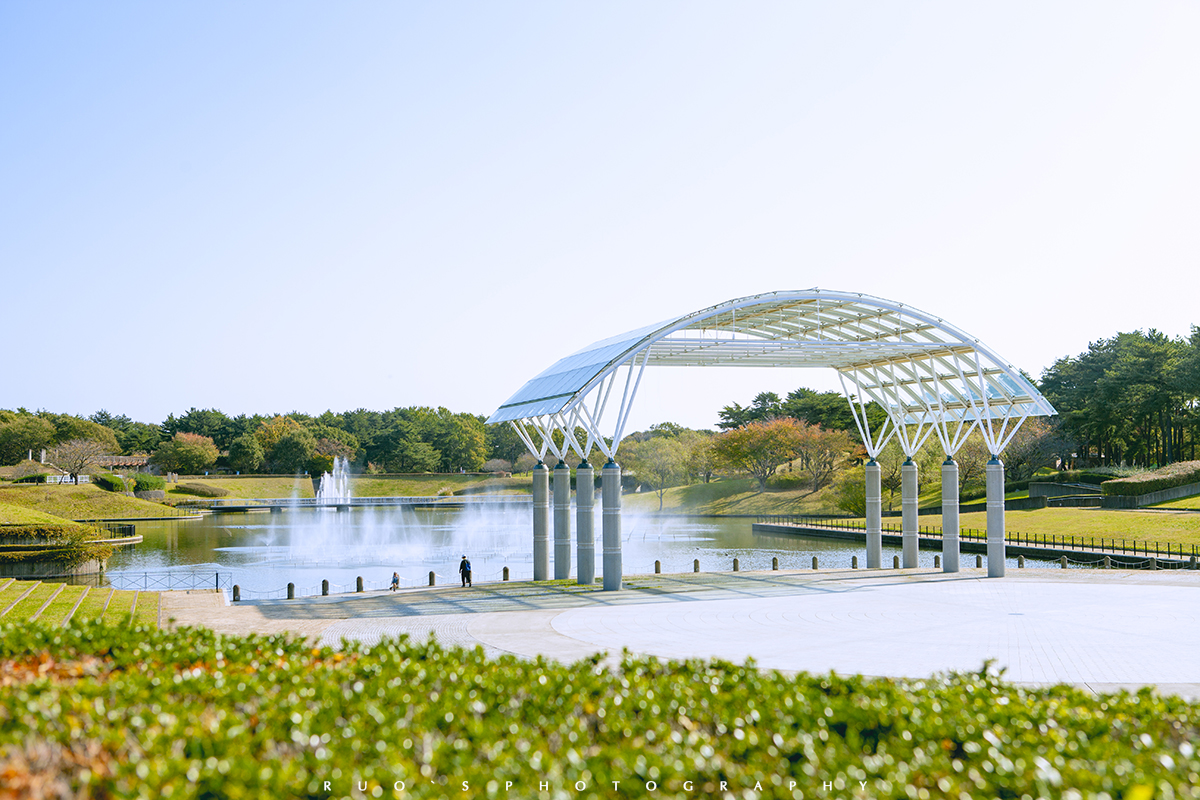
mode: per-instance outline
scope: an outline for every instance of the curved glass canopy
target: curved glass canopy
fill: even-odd
[[[569,446],[585,455],[594,443],[611,458],[618,446],[644,369],[648,366],[737,367],[823,367],[836,369],[872,457],[894,434],[910,456],[935,431],[947,455],[952,455],[974,428],[979,427],[993,453],[1001,453],[1024,418],[1056,414],[1052,406],[1022,374],[973,337],[943,320],[909,306],[859,293],[812,289],[769,293],[740,298],[597,342],[559,360],[525,384],[490,416],[488,423],[511,422],[534,453],[542,457],[548,448],[561,457]],[[881,430],[871,431],[866,423],[866,404],[873,400],[886,410],[889,422]],[[590,440],[583,446],[570,434],[561,448],[552,442],[554,430],[570,433],[582,426]],[[615,415],[609,403],[620,373],[624,379]],[[526,425],[541,433],[541,445],[534,444]]]

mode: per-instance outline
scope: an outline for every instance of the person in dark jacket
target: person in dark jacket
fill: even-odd
[[[464,587],[468,587],[472,585],[471,571],[471,564],[464,553],[459,567],[459,571],[462,578],[462,584]]]

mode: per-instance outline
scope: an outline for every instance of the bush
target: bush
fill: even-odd
[[[133,476],[134,484],[134,491],[139,492],[161,490],[165,488],[165,481],[162,477],[145,473],[138,473]]]
[[[222,497],[228,495],[229,491],[220,487],[193,482],[177,484],[173,491],[177,493],[210,498]]]
[[[513,468],[512,463],[504,459],[498,458],[494,458],[485,462],[482,467],[482,471],[486,473],[511,472]]]
[[[542,780],[563,796],[733,796],[782,797],[792,780],[811,798],[826,779],[862,790],[862,797],[904,797],[906,787],[931,787],[930,797],[1192,797],[1200,759],[1193,744],[1200,736],[1200,705],[1147,690],[1097,696],[1073,686],[1014,686],[985,671],[912,680],[768,672],[720,661],[669,662],[627,654],[611,668],[595,656],[570,665],[506,656],[492,659],[475,650],[385,638],[373,647],[349,642],[341,652],[313,646],[298,636],[223,635],[202,629],[167,630],[83,621],[57,630],[34,622],[0,626],[0,655],[6,670],[0,691],[0,762],[6,766],[4,787],[15,796],[32,796],[37,786],[62,786],[62,796],[164,796],[169,788],[186,797],[351,796],[359,779],[369,786],[364,795],[383,795],[402,779],[411,798],[458,796],[463,780],[471,787],[462,797],[491,797],[484,787],[514,782],[511,796],[534,797]],[[657,782],[658,795],[641,789],[650,780]],[[588,789],[571,794],[577,780]]]
[[[1128,477],[1105,481],[1102,485],[1103,494],[1108,495],[1137,496],[1189,484],[1200,482],[1200,460],[1174,463],[1160,469]]]
[[[46,473],[38,473],[14,479],[13,483],[45,484],[50,474]]]
[[[104,490],[112,492],[123,492],[127,491],[124,480],[118,475],[107,473],[101,473],[92,476],[91,482],[97,485]]]
[[[781,491],[805,489],[811,488],[811,480],[806,476],[796,472],[777,474],[767,479],[767,486],[769,490]]]

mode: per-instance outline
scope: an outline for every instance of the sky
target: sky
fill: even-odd
[[[1186,336],[1200,317],[1196,304],[1200,224],[1200,5],[1188,2],[841,3],[771,2],[448,3],[376,2],[34,3],[0,3],[0,405],[88,415],[101,408],[152,423],[196,406],[240,414],[430,405],[487,415],[551,362],[596,340],[749,294],[816,287],[882,296],[944,317],[1033,375],[1098,339],[1139,328]],[[663,421],[712,428],[720,408],[767,390],[838,387],[832,370],[648,370],[628,430]]]

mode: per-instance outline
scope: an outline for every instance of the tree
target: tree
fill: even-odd
[[[38,415],[51,422],[55,427],[55,440],[60,443],[76,439],[88,439],[106,444],[110,454],[118,452],[120,448],[119,443],[113,430],[97,423],[73,415],[42,412]]]
[[[777,418],[783,415],[782,402],[777,394],[773,392],[762,392],[756,396],[749,407],[743,407],[736,403],[724,407],[719,413],[721,420],[718,424],[718,428],[725,430],[732,430],[746,425],[752,422],[766,422]]]
[[[713,449],[720,462],[738,470],[746,472],[756,479],[759,491],[765,491],[767,481],[776,471],[780,464],[792,459],[800,442],[801,432],[797,422],[789,417],[765,422],[753,422],[733,430],[729,430],[714,437]]]
[[[84,438],[79,438],[60,443],[53,451],[51,459],[52,463],[70,476],[77,485],[79,475],[87,472],[97,464],[100,458],[113,454],[116,450],[111,443]]]
[[[516,472],[524,473],[532,470],[538,464],[538,459],[532,454],[528,452],[524,452],[519,455],[516,460],[514,466]]]
[[[55,426],[48,420],[28,414],[13,414],[10,422],[0,422],[0,464],[14,464],[28,457],[32,450],[34,459],[38,457],[41,449],[51,446],[55,439]]]
[[[1007,479],[1014,481],[1026,481],[1031,479],[1039,468],[1054,465],[1054,456],[1064,454],[1065,442],[1058,434],[1053,424],[1045,418],[1035,417],[1025,421],[1005,450],[1003,456]]]
[[[796,424],[800,435],[794,449],[800,463],[799,471],[810,478],[811,492],[817,492],[826,485],[846,461],[849,454],[855,446],[848,432],[843,430],[827,430],[815,425]]]
[[[657,436],[643,442],[634,443],[622,454],[624,463],[637,477],[639,481],[648,485],[657,493],[660,503],[659,511],[662,510],[665,491],[672,486],[679,485],[686,476],[685,465],[687,453],[685,446],[675,437],[665,436]]]
[[[265,455],[257,437],[248,433],[240,436],[231,443],[228,456],[230,465],[240,472],[252,473],[258,470],[265,461]]]
[[[307,429],[298,426],[279,438],[267,455],[267,463],[274,474],[298,473],[304,470],[316,453],[316,440]]]
[[[719,460],[714,449],[715,437],[709,432],[689,432],[687,436],[681,438],[688,450],[687,455],[687,461],[689,473],[703,478],[705,484],[709,483],[719,464]]]
[[[183,474],[199,474],[217,461],[219,451],[211,438],[197,434],[181,432],[159,446],[151,457],[151,461],[165,472],[173,472]]]
[[[504,459],[496,458],[487,460],[483,465],[482,471],[489,473],[511,472],[513,467],[512,463]]]
[[[436,472],[442,460],[442,454],[426,442],[410,440],[404,440],[398,444],[386,464],[389,471],[403,473]]]

